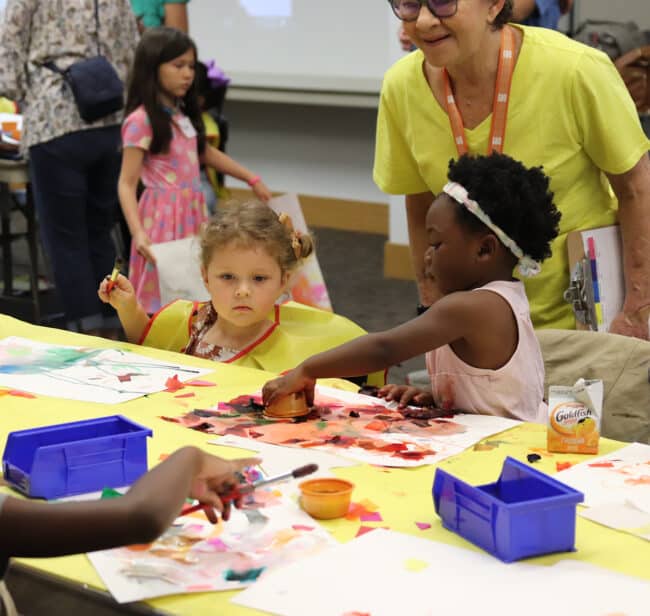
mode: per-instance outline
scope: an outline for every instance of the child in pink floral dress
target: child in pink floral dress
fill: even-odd
[[[120,202],[132,235],[129,275],[139,301],[148,313],[155,313],[160,307],[160,294],[155,259],[149,245],[196,235],[208,217],[200,184],[200,162],[249,183],[258,198],[268,201],[272,195],[261,179],[223,153],[205,143],[205,133],[194,85],[195,45],[187,35],[171,28],[155,28],[144,33],[137,50],[127,100],[127,117],[122,128],[123,150],[122,168],[118,186]],[[145,189],[138,202],[136,194],[140,179]]]

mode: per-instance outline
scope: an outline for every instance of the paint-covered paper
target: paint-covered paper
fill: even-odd
[[[554,478],[584,493],[584,505],[590,507],[612,504],[623,505],[627,502],[650,503],[650,445],[634,443],[612,453],[574,465],[570,468],[557,473]]]
[[[167,382],[181,383],[211,372],[207,369],[153,359],[138,354],[117,349],[94,348],[82,346],[65,346],[49,344],[18,337],[8,337],[0,341],[0,385],[35,394],[88,402],[115,404],[168,389]]]
[[[165,419],[211,434],[223,436],[234,436],[275,445],[327,452],[363,463],[392,467],[416,467],[432,464],[459,453],[484,438],[517,425],[518,421],[494,416],[458,415],[451,418],[410,418],[382,399],[321,386],[316,387],[315,407],[307,417],[297,421],[264,418],[260,392],[239,397],[210,409],[195,410],[179,418],[167,417]]]
[[[116,601],[122,603],[175,594],[229,590],[242,588],[265,576],[269,572],[319,552],[336,544],[329,534],[278,489],[266,489],[247,495],[244,509],[233,509],[230,520],[212,525],[201,511],[178,518],[166,533],[153,543],[90,553],[88,557]]]

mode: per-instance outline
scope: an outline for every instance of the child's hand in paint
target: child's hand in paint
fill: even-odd
[[[407,385],[400,385],[388,384],[378,390],[377,396],[390,401],[396,401],[400,409],[404,408],[409,405],[422,406],[433,406],[434,402],[433,397],[431,392]]]
[[[137,300],[134,288],[126,276],[119,274],[114,282],[108,275],[102,280],[98,289],[98,295],[101,301],[109,304],[115,308],[118,312],[126,310],[134,310],[137,306]]]
[[[265,406],[277,401],[282,398],[291,394],[303,391],[308,408],[314,405],[314,394],[316,379],[307,376],[300,366],[290,371],[283,376],[268,382],[264,385],[262,392],[263,402]]]

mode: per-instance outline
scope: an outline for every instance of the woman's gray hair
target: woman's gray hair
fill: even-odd
[[[508,22],[512,20],[513,12],[513,0],[505,0],[504,6],[494,21],[493,24],[494,29],[499,30],[503,28]]]

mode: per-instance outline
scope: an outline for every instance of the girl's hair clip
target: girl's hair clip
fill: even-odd
[[[216,89],[229,84],[231,80],[225,74],[221,68],[216,63],[214,59],[213,59],[206,62],[207,73],[207,77],[210,84],[211,88]]]
[[[278,220],[290,233],[291,245],[297,260],[301,259],[302,252],[301,233],[294,229],[293,223],[291,217],[286,213],[283,212],[278,214]]]

